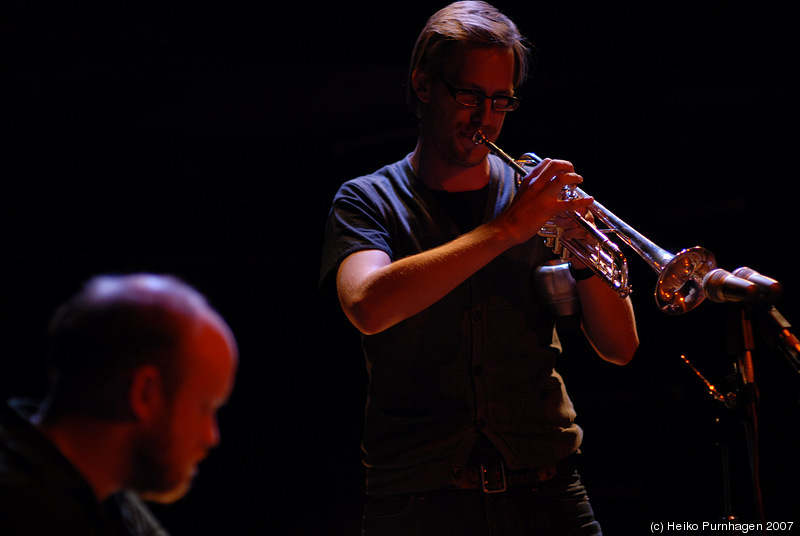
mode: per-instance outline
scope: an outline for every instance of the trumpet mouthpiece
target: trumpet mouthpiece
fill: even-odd
[[[477,130],[472,139],[475,144],[482,144],[486,142],[486,138],[483,133],[482,130]]]

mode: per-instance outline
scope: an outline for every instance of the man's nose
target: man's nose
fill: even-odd
[[[221,436],[218,422],[216,418],[211,418],[208,423],[206,427],[204,441],[205,445],[209,448],[213,448],[219,445],[221,440]]]
[[[503,112],[496,112],[492,107],[492,102],[490,98],[486,98],[482,103],[474,108],[472,115],[472,121],[476,124],[488,124],[493,116],[495,114],[499,114]]]

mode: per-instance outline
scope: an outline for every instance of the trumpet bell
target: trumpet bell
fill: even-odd
[[[682,314],[695,308],[707,297],[704,288],[704,278],[706,274],[717,267],[715,256],[708,250],[701,247],[693,247],[679,252],[672,258],[660,272],[655,292],[655,299],[658,307],[665,313],[675,315]]]

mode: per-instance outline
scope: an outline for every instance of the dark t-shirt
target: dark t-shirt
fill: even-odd
[[[481,434],[490,440],[512,469],[537,468],[564,458],[579,448],[582,432],[574,422],[574,409],[554,365],[558,354],[552,315],[536,299],[531,281],[535,268],[554,256],[538,236],[528,242],[509,249],[432,306],[382,332],[362,338],[369,379],[363,446],[369,493],[401,493],[459,485],[471,450]],[[393,261],[445,244],[476,225],[496,217],[509,205],[515,192],[514,171],[490,155],[491,178],[485,191],[455,196],[432,191],[416,178],[407,158],[343,185],[335,197],[326,229],[320,284],[323,291],[335,294],[335,275],[341,261],[354,252],[369,249],[385,251]],[[478,207],[476,214],[462,214],[471,207]]]

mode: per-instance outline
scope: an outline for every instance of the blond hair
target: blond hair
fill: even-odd
[[[410,109],[418,115],[419,101],[411,83],[411,77],[416,70],[431,72],[439,70],[456,47],[485,46],[512,49],[515,59],[515,87],[519,87],[527,76],[528,64],[528,48],[525,40],[512,20],[489,4],[482,1],[467,0],[453,3],[440,10],[430,17],[420,34],[413,49],[408,78],[407,98]]]

